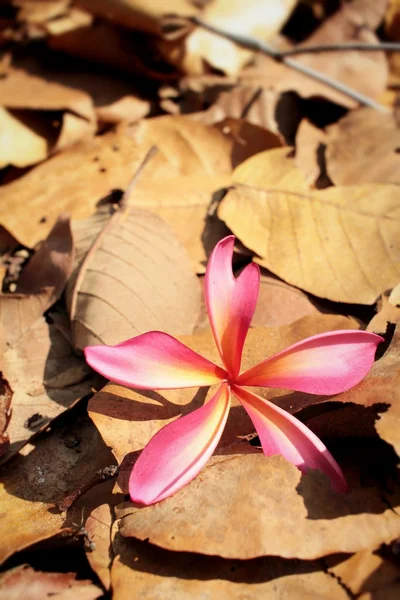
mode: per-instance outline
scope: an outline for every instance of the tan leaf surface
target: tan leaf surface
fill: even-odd
[[[256,310],[252,322],[252,327],[275,327],[289,324],[305,316],[317,314],[319,311],[316,305],[300,290],[291,286],[262,270],[260,284],[260,288]]]
[[[323,150],[326,144],[326,132],[316,127],[303,118],[296,133],[296,148],[295,163],[299,170],[303,172],[310,187],[318,187],[316,188],[327,187],[324,183],[327,183],[325,173],[321,172],[323,160]],[[321,175],[323,179],[321,182]]]
[[[12,109],[53,110],[68,110],[88,120],[94,120],[94,113],[92,99],[82,90],[66,86],[51,80],[36,76],[23,69],[12,69],[8,71],[7,76],[0,79],[0,92],[1,104],[7,108]]]
[[[301,55],[294,57],[296,61],[348,86],[353,89],[373,98],[377,96],[385,90],[388,74],[387,59],[383,53],[345,50],[334,55],[321,52]],[[335,43],[357,42],[364,43],[379,43],[379,39],[369,28],[376,29],[383,17],[387,0],[357,0],[350,3],[344,3],[334,15],[324,21],[316,31],[298,46],[306,46]],[[241,73],[240,79],[242,83],[249,85],[259,85],[265,88],[272,87],[277,91],[295,91],[304,97],[321,96],[351,109],[359,105],[354,100],[328,86],[274,61],[265,55],[260,54],[256,56],[255,65],[247,68]],[[370,77],[364,76],[367,71]]]
[[[248,35],[265,39],[278,32],[289,16],[295,4],[295,0],[264,0],[238,1],[233,4],[227,0],[214,0],[205,7],[201,15],[203,20],[220,29],[243,35]],[[253,53],[224,38],[201,28],[197,28],[185,39],[185,52],[182,67],[186,73],[195,74],[202,74],[205,70],[206,63],[228,75],[236,75],[240,70],[251,58]]]
[[[174,551],[187,551],[238,559],[247,559],[269,555],[287,558],[313,559],[338,552],[356,552],[378,546],[385,541],[395,540],[400,534],[400,521],[396,511],[400,504],[400,490],[398,486],[393,487],[390,496],[390,508],[383,492],[375,483],[367,485],[363,482],[362,468],[357,462],[354,450],[339,460],[351,489],[347,494],[334,494],[327,478],[316,470],[304,475],[280,456],[266,458],[262,454],[246,453],[245,446],[241,451],[237,446],[224,448],[223,454],[213,456],[200,475],[170,498],[148,507],[140,507],[128,502],[117,507],[117,518],[121,518],[120,531],[124,537],[134,537]],[[371,444],[370,451],[376,452]]]
[[[26,600],[42,600],[46,598],[54,598],[54,600],[72,600],[77,597],[80,600],[95,600],[103,595],[102,589],[94,584],[89,580],[77,580],[75,573],[62,573],[44,572],[36,571],[28,565],[20,565],[0,575],[0,599],[5,600],[23,598]]]
[[[2,460],[8,459],[24,445],[34,434],[46,428],[50,421],[73,405],[84,396],[90,393],[92,388],[100,385],[101,377],[92,374],[84,359],[75,355],[71,346],[55,325],[48,324],[43,317],[23,332],[16,342],[5,350],[4,357],[4,373],[14,391],[11,419],[7,429],[11,444],[9,450]]]
[[[8,434],[6,430],[8,426],[11,415],[11,411],[10,409],[13,392],[8,383],[3,377],[1,377],[0,384],[0,457],[8,451],[9,445],[9,438]]]
[[[200,309],[199,286],[196,276],[192,272],[188,255],[176,240],[165,223],[156,214],[134,208],[127,211],[116,211],[111,217],[107,211],[96,215],[87,221],[80,222],[75,229],[77,252],[77,268],[68,285],[67,300],[72,326],[74,345],[80,349],[95,343],[114,344],[149,330],[158,329],[177,334],[192,333]]]
[[[395,118],[389,113],[378,113],[374,109],[362,108],[350,113],[329,129],[326,152],[327,170],[332,181],[337,185],[348,185],[366,183],[400,183],[399,169],[400,165],[400,155],[398,149],[400,145],[400,133]]]
[[[365,592],[372,592],[378,590],[395,582],[400,577],[400,566],[393,560],[389,560],[385,557],[383,552],[367,550],[338,561],[335,557],[327,557],[325,560],[328,566],[328,572],[337,578],[356,596]]]
[[[201,388],[197,390],[189,389],[154,391],[134,390],[110,383],[89,400],[88,408],[89,414],[107,445],[111,448],[119,464],[127,454],[141,450],[159,429],[176,418],[200,407],[204,402],[206,395],[214,393],[214,389]],[[336,329],[351,329],[359,327],[354,321],[338,315],[317,315],[303,318],[287,326],[279,327],[250,329],[244,350],[242,364],[242,372],[263,359],[308,336]],[[238,438],[254,432],[254,428],[245,411],[234,397],[232,400],[231,414],[220,443],[221,448],[236,442]],[[220,360],[210,329],[195,336],[183,336],[179,338],[192,349],[219,364]],[[261,393],[265,398],[276,400],[279,405],[279,395],[287,396],[287,391],[267,388],[257,388],[257,393]],[[295,405],[284,407],[291,411],[295,410]]]
[[[310,193],[296,185],[299,175],[293,163],[279,156],[280,150],[272,150],[249,159],[235,170],[233,180],[243,184],[233,187],[223,199],[218,209],[218,215],[246,247],[258,254],[257,262],[287,282],[313,294],[330,300],[371,304],[384,291],[398,283],[400,270],[399,222],[400,196],[398,185],[368,184],[357,186],[330,188]]]
[[[92,511],[84,525],[91,539],[95,540],[95,548],[86,554],[89,564],[99,578],[105,589],[109,590],[111,583],[110,569],[113,557],[111,550],[111,527],[114,520],[111,507],[107,504],[101,504]]]
[[[51,144],[52,135],[48,125],[43,127],[41,120],[35,121],[36,129],[31,128],[26,124],[10,112],[0,106],[0,169],[11,164],[18,167],[23,167],[34,164],[43,160],[47,157],[49,148]]]
[[[337,581],[322,571],[318,563],[310,561],[306,562],[292,561],[268,557],[247,561],[235,561],[196,554],[169,552],[148,544],[131,539],[122,538],[114,524],[113,533],[113,549],[116,554],[111,571],[113,594],[115,600],[131,600],[133,588],[137,595],[144,598],[147,596],[157,600],[168,598],[199,600],[203,598],[210,600],[243,600],[284,598],[290,600],[305,598],[309,600],[347,600],[347,594]]]
[[[213,193],[230,183],[232,141],[215,128],[196,123],[185,117],[162,117],[147,120],[131,128],[121,127],[116,132],[82,142],[47,161],[19,179],[1,188],[0,220],[13,231],[17,231],[21,241],[29,245],[37,241],[38,237],[46,235],[60,211],[69,211],[76,220],[86,218],[93,213],[96,203],[114,189],[126,189],[130,180],[151,146],[157,146],[158,152],[146,168],[130,200],[132,205],[157,212],[169,224],[179,240],[189,251],[195,268],[204,272],[207,255],[226,230],[216,219],[211,227],[208,221],[204,224]],[[29,201],[29,218],[24,208]],[[8,208],[11,204],[16,208],[11,212]],[[43,217],[47,218],[45,223],[40,222]]]
[[[19,9],[17,17],[19,21],[38,24],[57,17],[63,14],[67,9],[69,4],[69,0],[12,0],[12,4]]]
[[[134,29],[143,30],[149,33],[161,33],[161,19],[166,14],[172,14],[182,16],[194,16],[198,11],[193,3],[187,0],[169,0],[168,5],[162,0],[80,0],[76,3],[84,9],[100,17],[111,20],[120,25]]]
[[[0,501],[1,508],[0,529],[0,563],[14,553],[34,543],[55,535],[65,524],[65,514],[54,510],[54,504],[72,491],[82,486],[82,482],[91,479],[95,471],[110,465],[113,461],[112,456],[88,418],[84,417],[74,418],[72,423],[63,427],[54,427],[51,435],[37,439],[34,446],[27,446],[19,456],[1,468]]]
[[[367,330],[378,334],[383,335],[386,333],[389,324],[396,325],[400,322],[400,307],[391,301],[391,296],[387,292],[378,300],[378,312],[372,319],[368,325]]]

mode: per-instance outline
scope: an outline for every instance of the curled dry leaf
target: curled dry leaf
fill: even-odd
[[[13,598],[24,598],[27,600],[43,600],[47,598],[51,598],[55,600],[72,600],[77,597],[81,600],[95,600],[103,596],[103,592],[101,588],[95,585],[89,580],[77,580],[75,573],[62,573],[44,572],[36,571],[28,565],[24,564],[7,571],[0,575],[0,599],[5,600]]]
[[[349,557],[328,557],[324,560],[328,566],[328,572],[341,581],[353,595],[359,597],[359,594],[379,591],[392,584],[400,577],[400,567],[396,561],[388,559],[388,552],[382,551],[374,551],[368,550],[357,553]]]
[[[118,462],[121,463],[126,455],[141,450],[161,427],[181,416],[196,409],[204,403],[207,393],[210,397],[216,390],[203,388],[155,391],[135,390],[110,383],[90,399],[88,406],[89,415],[99,430],[105,442],[112,450]],[[359,327],[355,321],[339,315],[316,315],[302,318],[291,325],[281,327],[250,329],[244,350],[242,364],[243,371],[269,356],[306,337],[336,329],[355,329]],[[242,437],[254,433],[254,427],[245,411],[233,396],[232,401],[231,416],[228,420],[219,447],[228,446]],[[200,335],[179,337],[182,341],[198,353],[219,364],[220,360],[211,331],[205,330]],[[255,391],[267,399],[273,399],[279,405],[281,394],[286,399],[287,391],[268,388],[257,388]],[[284,406],[291,412],[296,412],[296,405]],[[312,403],[312,397],[308,396],[308,401]]]
[[[252,327],[275,327],[289,324],[305,316],[309,315],[318,314],[319,311],[315,303],[310,300],[308,296],[298,289],[289,285],[273,276],[262,269],[260,284],[260,290],[256,310],[252,322]]]
[[[8,451],[9,445],[9,436],[6,430],[8,426],[10,420],[11,414],[11,403],[13,392],[7,381],[1,376],[0,383],[0,458]]]
[[[338,552],[356,552],[378,546],[384,542],[396,539],[400,534],[400,522],[397,512],[400,502],[400,488],[394,483],[389,498],[375,481],[368,486],[364,483],[365,475],[355,455],[353,441],[353,451],[348,449],[339,460],[351,489],[347,494],[334,494],[327,478],[317,471],[311,471],[304,475],[280,456],[266,457],[261,454],[247,453],[245,448],[224,448],[223,454],[214,455],[199,476],[173,496],[152,506],[140,507],[129,502],[117,507],[116,516],[121,519],[120,532],[124,537],[134,537],[174,551],[194,552],[238,559],[249,559],[261,556],[280,556],[287,558],[313,559]],[[369,440],[370,453],[376,453],[376,449]],[[396,466],[392,464],[392,477],[394,482]],[[365,461],[364,449],[361,457]]]
[[[184,17],[193,16],[198,13],[195,4],[187,0],[169,0],[168,5],[164,2],[159,0],[78,0],[77,5],[97,16],[111,20],[117,24],[137,30],[142,30],[149,33],[160,34],[162,27],[162,18],[167,14],[171,14]]]
[[[324,150],[326,146],[326,132],[316,127],[303,118],[297,131],[295,144],[296,148],[295,161],[296,166],[302,171],[310,187],[328,187],[329,180],[325,172],[323,156]]]
[[[22,335],[28,330],[61,295],[71,273],[74,259],[74,249],[70,221],[68,215],[61,215],[45,240],[38,245],[37,250],[19,276],[15,294],[0,294],[0,321],[2,325],[4,341],[8,347],[14,346]]]
[[[111,569],[111,579],[114,600],[129,600],[133,588],[139,597],[149,597],[159,600],[167,598],[198,598],[236,600],[262,598],[266,600],[274,600],[278,597],[291,599],[298,598],[306,598],[310,600],[347,600],[347,594],[338,581],[323,571],[320,564],[310,561],[304,562],[268,557],[247,561],[236,561],[190,553],[169,552],[150,544],[122,537],[115,523],[112,530],[112,546],[115,556]]]
[[[44,163],[14,182],[2,187],[2,202],[0,206],[0,220],[12,230],[17,231],[22,241],[28,245],[37,241],[37,224],[43,235],[47,233],[61,210],[65,210],[72,214],[74,219],[83,219],[92,215],[97,202],[115,189],[125,189],[150,148],[156,146],[158,151],[144,172],[129,201],[134,206],[154,212],[168,223],[180,242],[185,246],[191,257],[194,268],[199,272],[204,272],[207,256],[219,239],[224,236],[227,228],[216,219],[206,218],[213,193],[229,184],[232,170],[231,154],[234,147],[233,140],[213,127],[193,122],[190,118],[169,116],[146,120],[132,127],[120,126],[115,133],[109,133],[93,139],[81,142]],[[29,214],[24,208],[28,202],[30,207]],[[16,208],[12,212],[7,209],[11,204]]]
[[[69,493],[81,487],[83,482],[90,479],[95,472],[113,463],[113,459],[108,449],[87,417],[79,417],[75,415],[69,424],[62,427],[54,426],[52,435],[37,439],[34,446],[26,447],[23,453],[1,468],[0,500],[1,508],[1,530],[0,563],[5,560],[14,553],[32,544],[56,535],[65,524],[65,514],[56,510],[55,505]]]
[[[397,325],[400,321],[400,307],[392,300],[392,294],[387,293],[382,295],[378,302],[378,311],[367,326],[367,330],[381,335],[385,335],[388,329],[389,325]],[[399,284],[396,288],[400,289]]]
[[[180,334],[190,333],[193,329],[200,309],[199,286],[196,277],[192,272],[188,255],[175,239],[168,227],[158,216],[149,212],[134,208],[115,212],[110,217],[108,210],[76,225],[77,268],[68,285],[67,296],[74,343],[78,349],[97,343],[114,344],[149,330],[158,329],[171,333]]]
[[[49,146],[55,137],[50,126],[39,119],[35,120],[35,126],[32,128],[6,109],[0,106],[0,168],[12,165],[19,167],[24,167],[42,161],[47,157]]]
[[[7,430],[10,440],[9,450],[0,460],[8,460],[38,432],[44,430],[55,417],[71,407],[95,388],[101,385],[102,379],[98,376],[94,376],[82,358],[75,355],[71,346],[54,324],[48,324],[43,317],[33,323],[29,328],[22,332],[17,341],[4,352],[4,372],[14,392],[11,418]]]
[[[371,98],[376,97],[385,90],[388,74],[388,64],[384,53],[345,50],[336,52],[333,59],[332,54],[323,52],[300,55],[295,57],[296,62],[313,69]],[[387,0],[359,0],[349,3],[344,3],[334,15],[324,21],[316,31],[298,47],[335,43],[339,44],[348,42],[379,43],[379,38],[370,30],[375,30],[383,18]],[[264,88],[272,87],[277,91],[295,91],[304,97],[324,97],[334,102],[350,108],[357,107],[356,101],[324,84],[296,72],[264,55],[258,54],[254,66],[249,66],[240,75],[241,82],[248,85],[258,85]],[[370,77],[364,76],[367,71]]]
[[[330,178],[337,185],[348,185],[366,183],[400,183],[399,169],[400,165],[400,130],[393,115],[389,113],[378,112],[373,109],[363,108],[351,112],[329,129],[326,152],[327,170]]]
[[[289,16],[295,4],[295,0],[242,0],[232,3],[227,0],[214,0],[207,4],[201,16],[204,21],[223,30],[243,35],[248,35],[265,39],[269,38],[278,32]],[[187,73],[201,75],[207,68],[207,64],[229,75],[237,75],[241,69],[252,57],[253,53],[222,37],[198,27],[186,37],[182,63],[178,65]]]
[[[105,589],[109,590],[111,583],[110,570],[113,557],[111,545],[111,529],[114,519],[111,506],[107,504],[102,504],[92,510],[85,524],[86,531],[91,539],[95,539],[95,547],[92,551],[87,553],[87,559],[91,567],[99,578]]]
[[[400,273],[399,219],[400,197],[397,185],[375,184],[333,188],[312,192],[307,191],[305,183],[300,187],[302,177],[292,161],[284,157],[283,150],[271,150],[251,158],[236,169],[232,179],[241,183],[232,188],[219,204],[218,215],[246,247],[258,254],[257,262],[291,284],[320,297],[335,301],[372,304],[381,293],[398,282]],[[340,262],[337,254],[340,247]]]

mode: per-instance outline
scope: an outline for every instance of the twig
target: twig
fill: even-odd
[[[225,31],[218,28],[197,17],[190,17],[190,21],[194,24],[232,41],[243,47],[266,55],[278,62],[280,62],[293,69],[351,98],[360,104],[366,106],[373,108],[381,112],[389,112],[385,106],[362,94],[344,84],[329,77],[284,55],[284,53],[257,39],[239,34]]]
[[[347,43],[327,44],[323,45],[303,46],[296,47],[286,50],[280,52],[281,57],[285,57],[311,53],[350,51],[358,51],[379,52],[383,51],[392,52],[400,52],[400,43],[394,42],[384,42],[375,44],[356,42],[345,42]]]

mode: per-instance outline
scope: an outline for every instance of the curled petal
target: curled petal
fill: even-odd
[[[213,453],[218,443],[223,431],[229,411],[230,399],[230,391],[228,385],[223,384],[209,402],[191,413],[167,425],[154,436],[144,449],[136,462],[130,477],[129,490],[132,501],[142,504],[147,505],[163,500],[173,494],[189,482],[199,473]]]
[[[309,393],[327,395],[340,393],[351,388],[362,380],[373,365],[376,347],[384,339],[377,335],[362,331],[343,330],[313,336],[295,344],[259,364],[240,375],[235,382],[237,385],[274,387],[283,388]]]
[[[226,379],[227,373],[221,368],[192,350],[171,336],[163,332],[153,331],[138,336],[114,346],[99,345],[85,348],[85,354],[88,364],[103,376],[119,384],[140,389],[171,389],[212,385]]]
[[[279,454],[304,472],[309,468],[317,469],[323,472],[330,478],[334,490],[341,492],[346,491],[347,487],[343,473],[335,460],[320,439],[300,421],[285,411],[268,401],[255,394],[237,386],[233,386],[232,391],[242,404],[252,420],[260,439],[264,454],[268,456]]]
[[[234,277],[232,270],[232,259],[235,236],[228,236],[217,244],[209,260],[205,278],[205,295],[208,313],[215,340],[222,359],[231,377],[235,378],[239,373],[243,346],[255,309],[258,295],[260,275],[258,265],[251,263],[241,273],[238,278]]]

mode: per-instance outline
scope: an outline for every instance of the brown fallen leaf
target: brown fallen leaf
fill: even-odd
[[[395,118],[389,113],[377,113],[374,109],[362,108],[348,114],[329,130],[326,151],[327,171],[335,185],[348,185],[366,183],[399,183],[400,153],[400,133]]]
[[[112,530],[112,548],[115,556],[111,569],[111,580],[114,599],[119,600],[127,600],[132,597],[132,588],[139,597],[149,596],[157,600],[174,597],[178,599],[185,598],[216,600],[223,598],[228,600],[257,599],[274,600],[278,597],[291,599],[298,598],[336,600],[347,600],[347,594],[338,581],[322,570],[319,563],[308,561],[300,562],[267,557],[246,561],[236,561],[187,553],[169,552],[150,544],[121,537],[115,523]]]
[[[43,600],[47,598],[54,598],[54,600],[72,600],[75,598],[82,600],[95,600],[103,595],[103,590],[89,580],[77,580],[75,573],[52,573],[36,571],[26,563],[0,574],[0,599],[4,600],[14,598],[23,598],[26,600]]]
[[[368,592],[359,596],[359,600],[395,600],[399,597],[400,589],[400,583],[396,582],[393,584],[374,591],[372,592]]]
[[[18,8],[17,19],[22,22],[33,23],[37,24],[45,22],[50,19],[53,19],[64,13],[67,9],[69,4],[69,0],[12,0],[12,5]]]
[[[19,167],[25,167],[39,162],[45,159],[48,155],[49,149],[56,137],[51,124],[40,119],[35,119],[34,124],[29,122],[25,123],[14,114],[0,106],[0,168],[12,165]]]
[[[400,321],[400,309],[391,299],[391,295],[388,293],[382,295],[378,302],[378,312],[372,319],[368,325],[367,330],[381,335],[385,335],[389,325],[397,325]]]
[[[320,72],[349,87],[372,98],[376,97],[385,90],[388,74],[387,60],[384,54],[379,52],[353,51],[336,52],[334,56],[322,52],[295,56],[296,62]],[[299,47],[333,43],[338,44],[349,42],[372,43],[379,43],[377,36],[373,32],[383,19],[387,0],[357,0],[350,3],[344,3],[334,15],[324,21]],[[258,85],[264,88],[271,87],[277,91],[296,91],[303,97],[321,97],[350,108],[359,106],[354,100],[329,86],[296,72],[260,53],[256,58],[254,66],[250,66],[243,70],[239,80],[245,85]],[[369,72],[369,78],[365,77],[365,72]]]
[[[201,406],[207,396],[213,394],[213,388],[208,388],[154,391],[134,390],[110,383],[90,399],[88,406],[89,415],[99,430],[105,442],[112,450],[119,464],[123,461],[126,455],[142,449],[161,427],[181,416]],[[316,314],[282,327],[250,329],[244,350],[242,364],[242,372],[263,359],[308,336],[336,329],[357,329],[358,325],[354,320],[338,315],[322,315]],[[220,447],[228,446],[242,437],[254,433],[254,427],[247,414],[235,398],[232,398],[231,418],[229,418],[220,443]],[[198,336],[181,336],[180,339],[190,347],[218,364],[220,359],[210,330],[205,330]],[[285,409],[291,412],[296,412],[296,405],[290,402],[287,391],[268,388],[256,388],[256,392],[280,405],[282,399],[285,404]],[[308,394],[308,401],[312,402]]]
[[[1,335],[8,347],[15,345],[19,339],[44,313],[61,295],[71,273],[74,259],[74,250],[70,223],[68,215],[61,215],[45,240],[38,245],[37,250],[18,276],[16,286],[16,293],[0,294],[0,320],[3,330]]]
[[[365,484],[363,472],[368,464],[366,448],[361,451],[361,464],[352,441],[352,452],[347,448],[339,460],[349,483],[350,491],[346,494],[334,494],[327,478],[315,470],[302,476],[299,470],[279,456],[266,458],[261,454],[247,453],[244,441],[240,450],[237,446],[224,448],[223,454],[214,455],[199,476],[171,497],[155,505],[143,507],[127,502],[116,508],[116,516],[121,519],[119,532],[125,537],[134,537],[173,551],[195,552],[237,559],[249,559],[261,556],[281,556],[285,558],[315,559],[322,556],[339,552],[356,552],[379,546],[382,542],[396,539],[400,533],[400,522],[397,512],[400,502],[400,489],[395,483],[395,467],[393,463],[391,494],[385,494],[376,481]],[[376,456],[378,449],[369,441],[369,454]]]
[[[327,564],[329,573],[336,578],[355,596],[359,597],[359,594],[375,592],[392,584],[400,577],[400,568],[399,564],[387,557],[388,552],[378,550],[376,551],[367,550],[339,560],[337,557],[325,557],[325,563]]]
[[[1,188],[0,219],[11,231],[17,231],[22,242],[31,245],[48,232],[60,211],[68,211],[75,220],[89,217],[93,212],[97,202],[115,189],[125,189],[150,148],[155,145],[159,150],[148,166],[130,198],[130,205],[155,212],[170,225],[179,240],[189,251],[195,268],[204,273],[207,255],[227,229],[216,220],[212,227],[207,219],[208,210],[214,192],[228,185],[232,169],[231,164],[232,140],[213,127],[195,123],[186,117],[163,117],[147,120],[130,128],[125,126],[119,127],[116,132],[79,143],[47,161],[19,179]],[[29,201],[29,218],[24,208]],[[11,213],[8,208],[11,204],[16,208]]]
[[[49,78],[32,74],[28,70],[11,68],[8,72],[7,76],[0,79],[0,92],[1,104],[8,109],[21,109],[58,111],[59,110],[67,110],[90,121],[94,119],[94,112],[92,100],[88,94],[79,89],[63,85]]]
[[[8,451],[9,445],[9,437],[6,431],[10,420],[11,414],[11,404],[13,392],[7,381],[1,376],[0,385],[0,458]]]
[[[305,316],[317,314],[319,310],[315,303],[310,300],[308,296],[298,289],[285,283],[262,269],[261,275],[259,296],[255,313],[252,322],[252,327],[275,327],[289,324]]]
[[[92,510],[85,524],[86,529],[90,538],[96,540],[94,549],[86,555],[90,566],[99,578],[105,589],[109,590],[111,583],[110,569],[113,558],[111,546],[111,528],[114,518],[111,506],[107,504],[102,504]]]
[[[388,35],[389,39],[396,41],[396,40],[400,39],[400,4],[398,0],[389,0],[389,1],[385,16],[385,33]]]
[[[188,255],[176,240],[165,223],[156,214],[134,208],[128,210],[117,210],[111,216],[107,210],[97,214],[87,221],[80,222],[75,229],[77,252],[77,267],[67,287],[67,302],[71,320],[74,345],[80,349],[95,343],[114,344],[149,330],[158,329],[177,334],[189,333],[193,330],[200,309],[199,284],[191,269]]]
[[[97,16],[110,20],[120,25],[137,30],[142,30],[149,33],[160,34],[162,17],[166,14],[172,14],[180,16],[194,16],[198,11],[193,3],[187,0],[169,0],[168,5],[159,0],[78,0],[77,5]]]
[[[7,430],[10,440],[10,447],[2,457],[2,461],[8,460],[38,432],[44,430],[55,417],[71,407],[95,388],[101,385],[102,379],[91,372],[84,359],[75,355],[71,346],[54,324],[48,324],[42,317],[24,331],[14,343],[6,349],[3,357],[5,374],[14,392],[11,417]]]
[[[322,130],[316,127],[303,118],[300,124],[296,136],[296,144],[295,164],[304,175],[309,186],[318,188],[327,187],[329,180],[325,171],[323,159],[323,154],[326,144],[326,133]]]
[[[331,188],[310,193],[291,159],[284,157],[283,150],[277,149],[256,155],[238,167],[231,178],[241,183],[231,188],[218,207],[218,215],[245,246],[257,254],[256,262],[291,284],[320,297],[335,301],[372,304],[381,293],[398,283],[400,272],[400,247],[398,243],[400,195],[398,186],[391,184],[366,184],[358,186]]]
[[[65,519],[65,515],[54,508],[56,504],[70,492],[80,487],[82,482],[92,477],[95,472],[113,463],[112,455],[87,417],[77,417],[75,413],[67,424],[53,426],[52,435],[37,438],[34,445],[26,446],[18,456],[1,468],[0,500],[1,510],[0,525],[1,529],[0,562],[5,560],[14,553],[32,544],[55,535],[64,527],[73,525]]]
[[[214,0],[208,3],[201,14],[201,18],[206,22],[216,27],[243,35],[247,35],[267,39],[278,32],[289,16],[295,4],[295,0],[269,0],[238,1],[233,4],[226,0]],[[207,69],[208,65],[229,75],[235,75],[240,72],[242,67],[251,60],[253,53],[224,38],[199,27],[188,35],[185,41],[183,57],[179,57],[179,65],[184,72],[192,74],[203,74]]]

